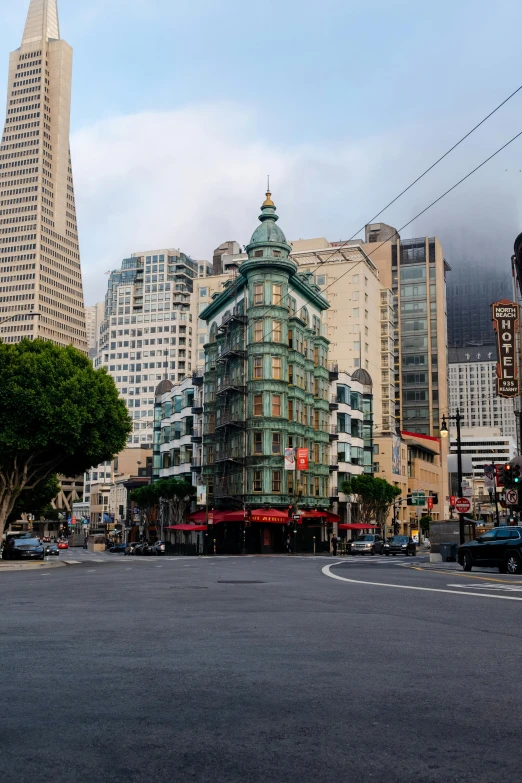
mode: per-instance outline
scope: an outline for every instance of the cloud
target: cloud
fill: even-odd
[[[349,128],[328,144],[278,143],[277,112],[271,117],[257,113],[249,106],[223,102],[191,106],[175,111],[158,111],[108,118],[80,130],[71,137],[86,303],[102,300],[106,291],[105,271],[120,267],[121,260],[133,252],[175,247],[198,259],[212,259],[212,250],[227,239],[246,244],[255,228],[268,173],[282,227],[289,239],[324,236],[333,241],[363,235],[362,226],[455,140],[443,127],[402,127],[386,133],[372,133],[352,139]],[[452,266],[495,258],[502,267],[509,262],[509,247],[522,219],[521,177],[517,163],[521,149],[514,146],[402,233],[403,237],[438,234]],[[399,228],[506,140],[506,126],[500,123],[447,160],[380,218]]]
[[[347,191],[352,192],[354,205],[357,199],[357,183],[377,175],[380,159],[376,149],[381,146],[375,139],[361,144],[341,144],[329,149],[304,145],[278,146],[276,123],[234,104],[221,103],[191,107],[179,111],[151,112],[105,120],[76,132],[71,140],[86,299],[89,303],[103,298],[107,280],[103,273],[119,266],[122,258],[141,250],[176,247],[196,258],[211,259],[213,249],[226,240],[235,239],[245,244],[255,228],[269,173],[283,228],[289,237],[322,235],[337,222],[347,224]],[[355,212],[366,206],[363,197]]]

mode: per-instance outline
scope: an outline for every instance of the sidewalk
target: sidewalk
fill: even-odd
[[[34,562],[22,562],[4,561],[0,560],[0,573],[4,571],[38,570],[44,568],[51,568],[64,567],[68,564],[64,562],[48,562],[44,561]]]

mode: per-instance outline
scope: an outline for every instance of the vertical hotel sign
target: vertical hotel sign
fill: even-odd
[[[503,300],[492,304],[492,314],[493,324],[497,337],[497,351],[498,355],[497,370],[497,394],[502,397],[510,398],[518,396],[520,388],[517,365],[516,343],[519,315],[519,309],[517,305],[507,300]]]

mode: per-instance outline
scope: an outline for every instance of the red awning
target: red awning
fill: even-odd
[[[358,530],[373,529],[377,529],[381,526],[363,523],[353,523],[349,524],[341,523],[339,525],[339,529],[354,529]]]
[[[173,530],[187,532],[197,532],[202,531],[207,529],[206,525],[188,524],[177,524],[179,525],[170,526],[165,529],[169,530]]]
[[[311,511],[301,511],[301,518],[322,518],[332,523],[341,521],[339,516],[328,511],[322,511],[315,510]]]
[[[275,509],[257,509],[252,511],[249,518],[252,522],[261,523],[291,524],[292,520],[288,516],[288,512]]]
[[[233,522],[243,522],[245,518],[245,511],[215,511],[209,510],[209,514],[213,519],[213,524]],[[191,522],[200,523],[206,523],[207,519],[207,511],[199,511],[188,515],[187,520]]]
[[[195,512],[188,515],[187,519],[188,521],[197,522],[201,523],[206,522],[206,512],[204,511],[198,511],[200,512]]]

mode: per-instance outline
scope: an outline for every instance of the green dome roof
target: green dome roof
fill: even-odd
[[[270,190],[266,194],[266,199],[261,208],[262,212],[259,218],[261,222],[252,235],[247,251],[247,253],[252,246],[269,245],[273,244],[281,246],[290,253],[291,249],[282,230],[277,226],[278,217],[275,210],[275,206],[272,200]]]
[[[275,222],[267,221],[258,226],[254,232],[250,241],[251,244],[266,243],[286,244],[286,238],[283,232]]]

